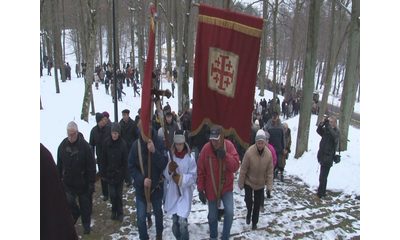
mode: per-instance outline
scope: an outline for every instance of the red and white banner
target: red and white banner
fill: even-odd
[[[216,124],[222,126],[224,135],[234,135],[237,141],[244,147],[248,147],[250,138],[252,114],[260,46],[260,42],[262,35],[263,19],[249,15],[204,5],[200,5],[195,57],[192,124],[192,136],[197,134],[206,122],[211,126]]]
[[[155,37],[156,25],[153,16],[155,12],[153,5],[151,5],[150,31],[149,38],[149,46],[144,75],[143,80],[142,92],[141,101],[141,124],[138,125],[141,126],[141,135],[143,140],[147,142],[148,139],[151,139],[150,133],[149,131],[152,111],[151,108],[152,101],[151,100],[152,74],[154,58],[155,46]]]

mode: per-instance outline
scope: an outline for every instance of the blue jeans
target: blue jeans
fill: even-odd
[[[187,218],[180,217],[176,214],[174,214],[173,217],[173,222],[172,231],[177,240],[187,240],[189,239],[188,224]]]
[[[225,211],[224,219],[222,236],[221,240],[228,240],[230,236],[230,230],[232,225],[233,219],[233,210],[234,206],[233,197],[233,193],[234,192],[230,191],[226,193],[220,198],[223,203]],[[212,202],[208,202],[208,206],[209,210],[208,218],[210,231],[210,238],[213,239],[217,239],[218,235],[218,201],[216,200]]]
[[[147,232],[147,222],[146,222],[148,214],[147,215],[146,208],[147,208],[146,201],[142,201],[140,200],[136,197],[137,218],[137,222],[139,233],[139,238],[142,240],[148,240],[149,236]],[[162,199],[158,199],[156,200],[152,200],[151,203],[153,207],[153,211],[155,216],[156,234],[161,236],[163,231],[163,212],[161,207],[162,205]]]

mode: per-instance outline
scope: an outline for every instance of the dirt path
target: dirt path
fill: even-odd
[[[311,189],[298,178],[291,176],[286,176],[285,182],[275,181],[271,199],[265,199],[265,211],[261,213],[257,230],[251,230],[251,225],[245,224],[245,217],[247,212],[244,201],[244,192],[237,187],[237,178],[235,182],[234,197],[235,204],[234,219],[231,231],[231,239],[356,239],[360,239],[360,197],[345,195],[341,193],[328,191],[328,196],[322,200],[315,200],[312,196],[316,190]],[[76,225],[77,232],[81,239],[139,239],[136,224],[136,212],[133,189],[124,188],[124,222],[110,220],[111,203],[102,201],[100,185],[96,182],[96,192],[93,198],[92,226],[90,235],[84,235],[80,219]],[[207,218],[207,206],[199,203],[197,190],[195,190],[191,213],[188,220],[190,239],[206,239],[210,236]],[[170,217],[164,215],[164,239],[175,239],[171,231],[172,222]],[[155,225],[148,230],[151,239],[155,239]],[[221,235],[222,227],[222,222],[220,222],[218,229]]]

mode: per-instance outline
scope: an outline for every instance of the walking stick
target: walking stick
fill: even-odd
[[[221,204],[221,199],[222,187],[223,187],[221,183],[222,181],[222,159],[218,159],[219,161],[219,171],[218,188],[217,198],[218,202],[218,208],[220,208]],[[223,148],[224,146],[224,136],[222,132],[221,131],[220,140],[220,149],[222,145]]]
[[[168,150],[171,161],[172,163],[174,160],[172,152],[171,147],[169,140],[169,136],[166,129],[165,123],[166,119],[165,120],[164,115],[161,106],[161,101],[159,97],[157,96],[155,99],[157,110],[160,120],[161,126],[163,130],[165,140]],[[181,192],[179,186],[177,185],[179,196],[181,196]],[[169,97],[167,96],[168,99],[171,96],[171,95],[169,91],[167,88],[166,92],[167,95],[169,93]],[[165,94],[164,92],[163,96]],[[176,174],[175,172],[174,174]]]
[[[151,186],[149,187],[145,187],[145,194],[147,205],[147,213],[150,213],[151,207],[151,203],[150,199],[151,195]],[[151,153],[148,149],[148,178],[151,179]],[[153,111],[153,104],[151,107],[149,123],[149,135],[150,139],[152,139],[152,135],[151,120],[151,114]]]

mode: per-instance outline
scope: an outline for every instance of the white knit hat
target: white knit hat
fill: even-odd
[[[258,140],[261,140],[265,142],[266,142],[266,136],[264,130],[261,129],[257,131],[255,139],[256,143]]]

